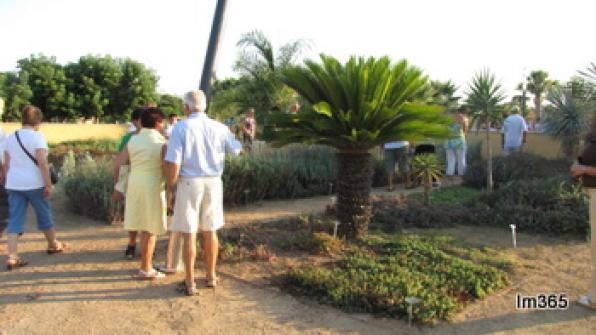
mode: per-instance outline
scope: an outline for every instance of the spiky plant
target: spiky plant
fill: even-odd
[[[393,64],[388,57],[377,58],[352,57],[344,64],[329,56],[321,55],[321,62],[306,61],[304,66],[288,68],[284,72],[284,82],[311,104],[296,114],[283,114],[275,116],[274,144],[278,146],[298,142],[328,145],[337,148],[337,209],[341,235],[351,238],[366,234],[371,214],[370,196],[372,169],[369,151],[373,147],[397,140],[413,140],[431,137],[443,138],[450,136],[447,127],[450,121],[443,113],[443,107],[411,103],[412,99],[428,81],[421,71],[404,60]]]
[[[413,176],[420,179],[424,187],[424,203],[429,206],[430,202],[430,193],[433,181],[433,179],[438,181],[442,176],[442,172],[444,168],[436,154],[422,154],[415,157],[412,162],[412,166]]]
[[[572,87],[557,87],[551,89],[547,95],[547,100],[552,104],[546,109],[545,128],[546,133],[561,141],[563,151],[566,156],[571,158],[575,156],[579,148],[581,136],[588,130],[592,113],[589,100],[582,99],[581,97],[575,95]]]
[[[495,76],[488,69],[484,69],[476,74],[469,85],[467,93],[468,97],[466,103],[472,112],[472,122],[476,124],[480,122],[484,123],[486,130],[487,160],[487,190],[492,192],[493,186],[492,163],[492,151],[490,137],[490,127],[491,123],[496,123],[501,121],[502,115],[502,109],[498,106],[505,98],[501,84],[497,82]]]

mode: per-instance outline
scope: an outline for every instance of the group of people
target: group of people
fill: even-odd
[[[466,161],[467,147],[466,134],[469,130],[469,121],[466,115],[466,109],[463,105],[456,112],[451,115],[452,121],[448,128],[452,136],[444,142],[443,147],[445,151],[447,164],[445,174],[449,178],[455,176],[463,176],[466,169]],[[413,183],[410,172],[411,158],[415,152],[408,141],[397,141],[384,144],[384,163],[388,178],[388,191],[393,191],[396,168],[401,178],[405,188],[413,188]],[[527,123],[519,112],[519,108],[515,107],[511,111],[510,115],[504,121],[501,130],[501,144],[504,155],[508,155],[514,152],[520,151],[526,142],[526,136],[528,129]]]
[[[136,129],[125,136],[114,165],[114,198],[125,200],[124,219],[124,228],[129,231],[129,242],[125,255],[130,258],[135,257],[137,232],[141,235],[141,261],[136,279],[159,279],[178,270],[171,265],[172,258],[169,254],[165,265],[156,269],[153,264],[153,258],[157,236],[168,233],[182,237],[184,245],[183,257],[186,277],[179,290],[190,296],[197,293],[194,270],[196,254],[196,235],[200,231],[202,235],[206,266],[206,286],[213,287],[217,286],[216,265],[219,246],[216,231],[224,226],[222,173],[226,154],[239,155],[242,150],[242,145],[225,125],[210,118],[205,114],[206,100],[202,91],[190,91],[184,97],[184,112],[187,118],[178,122],[173,115],[167,123],[162,111],[155,105],[148,105],[137,109],[133,112],[132,121]],[[6,141],[2,172],[8,197],[8,256],[6,262],[7,270],[13,270],[28,264],[19,257],[17,251],[18,236],[23,234],[27,207],[30,203],[36,211],[38,229],[45,234],[48,244],[47,253],[54,254],[66,250],[68,246],[56,238],[49,199],[54,192],[47,160],[48,145],[39,129],[43,116],[41,110],[34,106],[26,106],[23,110],[22,128],[8,137]],[[174,214],[169,225],[167,220],[168,209]],[[0,198],[0,210],[7,199]]]

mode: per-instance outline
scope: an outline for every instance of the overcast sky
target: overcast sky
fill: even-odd
[[[291,0],[228,0],[227,19],[217,67],[218,78],[234,76],[233,67],[238,51],[236,44],[242,34],[255,29],[262,30],[272,41],[275,47],[292,40],[303,39],[310,41],[311,48],[304,56],[310,58],[326,53],[344,60],[351,55],[388,55],[395,60],[403,58],[420,67],[433,79],[452,80],[463,90],[476,71],[488,67],[495,73],[509,93],[533,69],[546,69],[552,78],[565,81],[592,62],[596,62],[596,0],[408,0]],[[180,95],[198,86],[216,0],[0,0],[0,71],[14,71],[17,60],[38,53],[56,57],[61,64],[77,60],[82,55],[91,54],[133,58],[155,70],[160,78],[159,91]]]

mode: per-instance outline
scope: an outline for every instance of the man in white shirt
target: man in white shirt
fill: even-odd
[[[526,141],[526,135],[528,128],[526,123],[523,117],[519,114],[519,110],[516,106],[512,110],[512,114],[507,117],[504,121],[502,131],[502,147],[506,156],[513,152],[520,151],[522,146]]]
[[[201,230],[207,268],[207,286],[215,287],[217,279],[215,270],[218,250],[218,243],[216,231],[224,226],[223,205],[223,187],[221,177],[224,168],[225,154],[239,155],[242,150],[242,145],[229,130],[227,126],[210,118],[205,114],[206,106],[206,99],[203,91],[190,91],[184,97],[184,111],[188,118],[178,122],[172,131],[168,144],[166,156],[166,176],[169,187],[176,187],[176,200],[173,219],[169,229],[184,234],[184,256],[186,276],[184,291],[188,295],[195,295],[194,266],[196,251],[196,232]]]
[[[169,114],[168,119],[168,121],[165,129],[164,132],[165,137],[168,138],[170,137],[173,129],[175,125],[179,120],[179,118],[177,114],[171,113],[173,114]]]

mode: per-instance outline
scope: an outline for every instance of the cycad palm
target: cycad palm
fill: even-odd
[[[409,102],[427,81],[420,71],[403,60],[393,65],[387,56],[379,59],[351,57],[345,65],[330,57],[321,55],[321,63],[306,61],[304,67],[293,67],[284,71],[284,82],[311,104],[313,108],[305,108],[295,115],[284,114],[276,117],[275,144],[282,145],[298,142],[329,145],[338,149],[337,189],[338,193],[338,218],[341,223],[340,231],[344,236],[353,237],[367,233],[371,213],[370,202],[371,178],[372,174],[369,150],[384,143],[397,140],[412,140],[430,137],[446,137],[449,133],[446,126],[450,120],[443,115],[443,107],[418,105]]]
[[[502,117],[502,112],[498,106],[503,101],[505,97],[500,83],[497,82],[494,75],[487,69],[476,74],[469,85],[467,95],[467,104],[472,111],[473,123],[479,124],[478,121],[483,122],[486,128],[487,162],[487,189],[491,192],[493,188],[492,167],[492,153],[490,137],[490,127],[491,123],[495,123],[500,121]]]
[[[429,206],[430,203],[430,192],[433,180],[439,180],[442,176],[443,167],[438,158],[435,154],[423,154],[415,157],[412,163],[412,167],[413,175],[418,178],[421,179],[424,186],[424,203]]]

